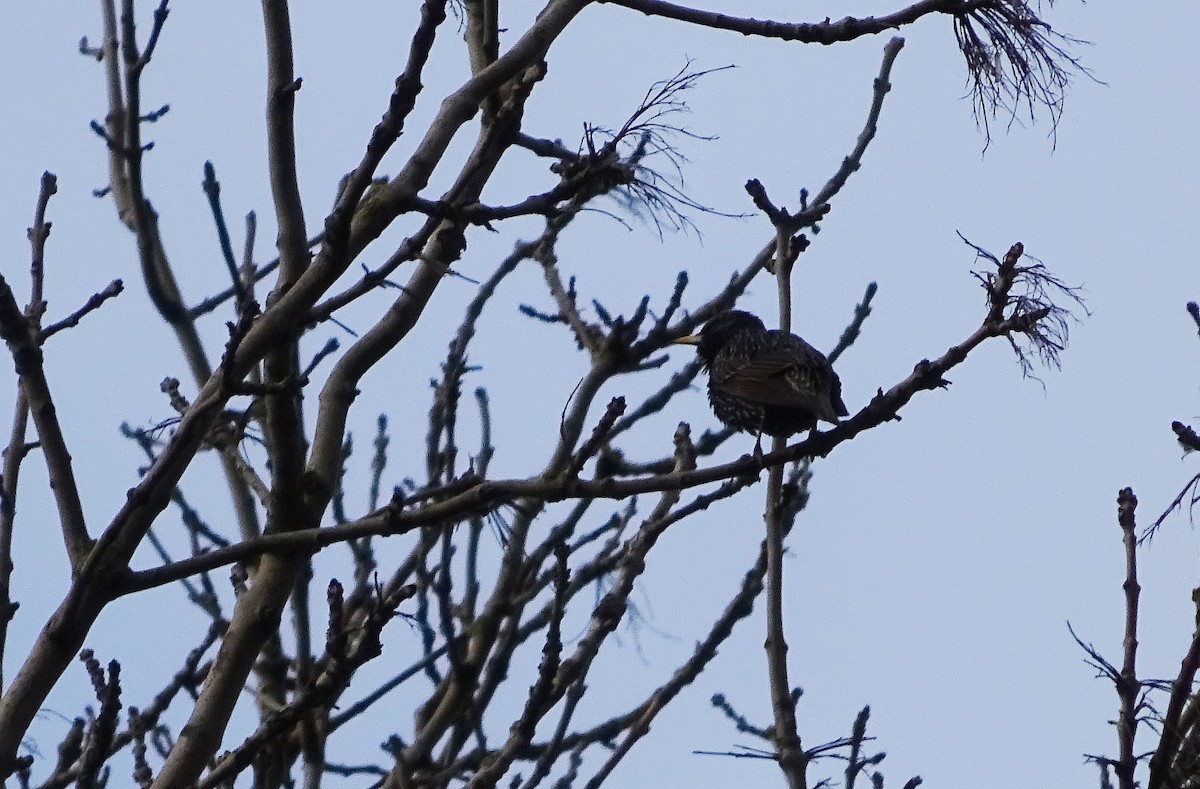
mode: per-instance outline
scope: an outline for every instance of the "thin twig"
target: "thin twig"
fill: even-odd
[[[78,325],[84,316],[96,310],[106,301],[117,296],[123,291],[124,287],[122,280],[116,279],[102,290],[92,295],[84,305],[67,317],[44,328],[39,333],[39,342],[44,342],[53,335],[65,329],[72,328]]]

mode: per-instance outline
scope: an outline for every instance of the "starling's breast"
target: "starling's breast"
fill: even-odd
[[[717,419],[726,426],[752,434],[762,433],[768,435],[788,436],[814,428],[817,420],[809,410],[775,405],[765,405],[727,392],[712,384],[711,379],[708,391],[710,405]]]
[[[730,394],[713,385],[710,380],[708,392],[710,405],[717,419],[725,425],[738,430],[753,433],[760,432],[764,419],[764,406],[741,397]]]

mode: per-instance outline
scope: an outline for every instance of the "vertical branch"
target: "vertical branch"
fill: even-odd
[[[279,277],[274,295],[276,299],[289,289],[308,266],[308,244],[295,164],[294,114],[295,94],[301,82],[293,76],[293,48],[287,0],[263,0],[264,30],[267,54],[267,107],[268,155],[273,199],[279,230],[277,245],[280,256]],[[301,372],[297,332],[268,351],[263,361],[264,381],[271,388],[266,396],[263,426],[272,477],[267,531],[283,531],[313,525],[320,514],[310,514],[301,481],[308,445],[305,432],[301,393]],[[259,708],[264,716],[285,700],[286,664],[282,660],[271,677],[264,668],[260,672],[264,690],[278,688]],[[278,577],[279,588],[292,590],[298,605],[309,598],[306,586],[312,579],[311,563],[305,560],[301,573],[297,578]],[[308,642],[306,611],[295,620],[298,642]],[[270,638],[269,652],[282,652],[277,633]]]
[[[797,699],[791,691],[787,667],[788,646],[784,634],[783,611],[783,505],[782,494],[784,470],[783,465],[774,465],[769,471],[765,517],[767,531],[766,540],[767,558],[766,587],[767,635],[765,644],[777,759],[791,789],[804,789],[807,785],[806,769],[807,761],[798,732],[795,712]],[[774,437],[772,451],[777,451],[786,445],[786,438]]]
[[[286,0],[262,0],[268,64],[267,108],[268,156],[272,192],[279,229],[278,246],[280,253],[280,278],[277,286],[278,294],[284,293],[307,267],[308,247],[302,203],[300,199],[295,160],[294,113],[295,95],[301,86],[301,80],[294,75],[289,9]]]
[[[1133,495],[1133,488],[1123,488],[1117,496],[1117,521],[1121,526],[1121,539],[1126,550],[1126,578],[1122,587],[1126,596],[1126,631],[1123,642],[1124,658],[1121,664],[1121,675],[1117,681],[1117,697],[1121,699],[1121,713],[1117,720],[1117,739],[1121,749],[1115,767],[1118,785],[1123,789],[1135,789],[1134,771],[1139,762],[1133,751],[1134,736],[1138,733],[1138,694],[1142,691],[1135,662],[1138,655],[1138,599],[1142,589],[1138,582],[1138,538],[1135,534],[1134,513],[1138,507],[1138,496]]]
[[[158,789],[188,785],[198,776],[219,743],[246,677],[263,649],[268,656],[282,656],[278,629],[284,603],[299,583],[307,583],[311,567],[308,555],[262,558],[248,591],[240,597],[217,660],[185,727],[154,785]],[[263,10],[268,62],[267,125],[272,190],[279,228],[280,273],[275,296],[285,294],[308,266],[308,246],[296,179],[293,120],[294,96],[300,82],[293,79],[292,45],[288,7],[285,0],[263,0]],[[265,398],[266,412],[263,424],[272,475],[267,532],[314,528],[328,497],[314,501],[300,485],[307,448],[300,396],[300,374],[296,329],[292,326],[264,356],[265,383],[272,388]],[[259,713],[264,717],[285,703],[286,661],[265,660],[260,671]]]
[[[44,282],[45,244],[50,232],[51,224],[45,219],[50,197],[57,192],[57,180],[54,174],[47,171],[42,174],[40,188],[35,210],[34,222],[27,235],[31,245],[31,264],[30,268],[31,286],[30,300],[27,306],[26,315],[34,329],[40,328],[40,321],[46,307],[44,296]]]
[[[784,208],[774,206],[760,181],[751,178],[745,185],[745,189],[757,207],[766,214],[775,229],[774,260],[767,266],[776,277],[780,318],[780,331],[791,333],[792,321],[791,275],[797,257],[809,245],[805,235],[793,235],[798,229],[811,221],[805,217],[805,210],[794,216]]]
[[[29,413],[29,400],[22,385],[18,383],[14,401],[13,420],[8,446],[3,455],[3,468],[0,477],[0,690],[5,687],[3,680],[3,660],[8,626],[19,607],[10,597],[12,565],[12,544],[20,466],[30,448],[26,443]],[[48,171],[43,173],[33,223],[28,232],[28,237],[31,244],[31,284],[30,299],[25,312],[31,334],[38,331],[45,308],[44,291],[44,259],[45,243],[50,231],[50,224],[44,220],[50,197],[57,191],[56,177]]]
[[[88,534],[72,465],[72,459],[61,428],[43,365],[44,358],[40,344],[40,298],[37,304],[31,303],[29,317],[18,308],[12,289],[0,275],[0,334],[10,350],[24,396],[38,434],[56,504],[64,541],[72,568],[77,571],[91,549],[91,540]],[[34,291],[40,296],[40,262],[45,239],[50,227],[44,220],[45,205],[56,186],[54,175],[43,176],[35,227],[30,229],[30,238],[34,248]]]
[[[278,227],[279,275],[273,295],[276,299],[286,293],[309,266],[309,247],[296,170],[294,119],[295,96],[302,82],[294,76],[293,45],[287,0],[262,0],[267,60],[267,87],[266,112],[271,189]],[[299,346],[299,326],[267,353],[263,361],[264,381],[270,389],[266,396],[263,426],[272,477],[266,532],[276,532],[315,526],[320,516],[318,506],[310,504],[301,483],[308,445],[304,426]],[[263,601],[264,608],[273,613],[282,600],[291,592],[300,686],[312,669],[308,610],[309,586],[313,577],[311,559],[307,558],[268,564],[254,583],[274,588]],[[265,655],[279,657],[274,661],[261,660],[256,664],[260,687],[259,714],[264,720],[286,702],[288,676],[277,620],[273,618],[265,643],[262,634],[248,635],[251,642],[261,644]],[[310,722],[301,726],[306,776],[319,775],[317,733]],[[252,608],[236,612],[242,617],[253,617],[258,613]],[[236,653],[250,657],[250,647],[234,649]],[[228,718],[223,708],[219,714]]]
[[[18,605],[12,601],[10,594],[12,573],[14,568],[12,561],[13,530],[15,521],[17,486],[20,466],[29,448],[25,441],[28,423],[28,402],[22,387],[18,383],[14,405],[14,414],[9,443],[3,454],[3,470],[0,479],[0,688],[5,688],[3,664],[8,626],[17,611]]]
[[[783,493],[784,466],[777,463],[769,469],[764,517],[766,528],[766,602],[767,634],[765,644],[777,761],[791,789],[805,789],[807,785],[807,760],[798,732],[795,713],[796,701],[788,679],[787,656],[788,647],[784,633],[783,610],[783,568],[785,508]],[[793,236],[795,219],[783,208],[774,206],[759,180],[751,179],[745,187],[757,207],[769,217],[776,231],[774,263],[770,268],[776,276],[781,332],[790,333],[792,320],[790,276],[797,257],[807,244],[805,236]],[[787,446],[787,438],[775,435],[772,440],[772,452],[779,452]]]
[[[784,466],[777,464],[769,469],[764,517],[766,525],[766,592],[767,635],[765,643],[777,759],[791,789],[801,789],[807,786],[806,769],[807,765],[796,723],[796,698],[792,693],[787,670],[787,652],[783,616],[783,563],[784,545],[783,488]],[[791,235],[785,228],[777,225],[776,274],[779,297],[781,331],[790,333],[791,315],[790,293],[791,253]],[[772,442],[772,451],[782,450],[787,445],[787,438],[776,436]]]
[[[101,0],[103,35],[101,61],[104,67],[108,106],[104,129],[107,138],[110,175],[110,193],[114,198],[119,216],[128,227],[133,227],[128,204],[130,193],[128,182],[128,173],[121,148],[113,142],[122,139],[127,111],[125,103],[124,88],[121,76],[121,61],[119,55],[119,41],[115,0]]]
[[[779,224],[776,228],[776,249],[775,268],[779,313],[779,328],[781,332],[790,333],[792,329],[791,273],[796,256],[793,252],[793,246],[791,234],[785,227]]]
[[[1116,773],[1119,789],[1136,789],[1139,785],[1135,776],[1140,758],[1134,751],[1139,715],[1148,705],[1143,696],[1145,683],[1138,680],[1136,671],[1137,635],[1140,587],[1137,577],[1137,540],[1135,518],[1137,499],[1131,488],[1123,488],[1118,495],[1118,523],[1121,529],[1126,561],[1126,572],[1123,588],[1125,596],[1125,621],[1121,668],[1117,667],[1103,658],[1095,647],[1085,643],[1071,631],[1075,640],[1090,657],[1089,663],[1114,684],[1119,699],[1119,710],[1116,724],[1118,739],[1118,757],[1087,756],[1101,766],[1103,785],[1110,786],[1109,769]],[[1178,680],[1172,690],[1168,711],[1162,722],[1160,743],[1150,762],[1150,787],[1179,786],[1175,779],[1167,779],[1181,744],[1181,731],[1188,729],[1180,724],[1180,714],[1185,699],[1191,696],[1197,645],[1195,638],[1188,656],[1185,660]]]
[[[151,42],[156,42],[167,15],[165,0],[156,8],[153,29],[146,49],[139,53],[136,41],[136,24],[133,0],[123,0],[120,17],[119,62],[123,68],[123,97],[120,91],[113,93],[110,84],[109,111],[105,128],[110,149],[111,189],[121,219],[134,234],[147,292],[159,313],[174,329],[196,382],[201,385],[212,372],[194,323],[189,317],[183,298],[167,257],[158,228],[157,216],[145,194],[143,179],[143,155],[149,146],[143,146],[141,134],[141,94],[140,77],[149,63],[153,51]],[[112,48],[113,62],[118,49],[114,27]],[[115,63],[109,63],[109,69],[117,67]]]
[[[274,296],[278,298],[288,290],[308,265],[308,245],[295,168],[294,99],[301,82],[293,77],[292,41],[287,0],[263,0],[263,8],[268,64],[267,107],[268,145],[272,190],[279,230],[280,273]],[[263,425],[273,480],[268,529],[296,528],[309,519],[300,515],[306,498],[300,485],[307,449],[300,394],[300,369],[297,334],[278,344],[264,358],[265,381],[274,390],[265,397],[266,413]]]
[[[467,22],[465,35],[472,75],[477,75],[484,69],[494,63],[499,56],[499,43],[498,0],[465,0],[464,7]],[[484,123],[488,122],[495,117],[501,102],[501,93],[496,91],[489,94],[482,103]]]
[[[464,4],[467,20],[465,38],[471,65],[471,74],[476,75],[497,60],[499,52],[498,0],[465,0]],[[490,115],[495,109],[488,107]]]
[[[786,660],[788,647],[784,635],[783,612],[783,544],[787,506],[783,493],[783,467],[776,465],[769,470],[764,518],[766,522],[766,582],[767,632],[766,647],[777,759],[791,788],[807,787],[806,770],[808,759],[802,748],[795,717],[796,699],[790,688]],[[846,157],[840,170],[821,191],[813,205],[808,205],[805,191],[801,193],[801,210],[794,215],[772,203],[758,179],[752,179],[744,185],[754,203],[770,220],[775,229],[774,260],[768,267],[776,277],[781,331],[790,333],[792,329],[791,275],[795,261],[808,245],[808,239],[798,231],[820,219],[829,209],[829,201],[841,188],[851,173],[858,168],[862,156],[873,137],[884,97],[891,87],[889,80],[891,68],[903,44],[903,39],[893,38],[885,47],[883,61],[874,85],[874,96],[865,126],[851,155]],[[778,452],[786,446],[785,438],[774,437],[771,452]]]
[[[1137,580],[1135,518],[1137,500],[1131,488],[1124,488],[1118,494],[1118,519],[1125,549],[1126,563],[1126,577],[1123,585],[1126,601],[1122,667],[1116,685],[1119,701],[1119,716],[1117,724],[1119,747],[1119,757],[1114,767],[1120,789],[1132,789],[1136,788],[1135,773],[1137,762],[1134,749],[1141,684],[1136,675],[1137,626],[1140,586]]]
[[[84,742],[84,746],[78,757],[78,777],[76,785],[79,789],[91,789],[104,786],[106,782],[101,773],[101,769],[113,742],[121,708],[120,664],[115,660],[109,662],[107,676],[91,650],[87,649],[80,654],[90,676],[100,709],[90,724]]]
[[[232,245],[220,200],[220,183],[215,176],[215,168],[211,161],[206,161],[203,168],[204,174],[202,188],[208,200],[216,229],[221,252],[229,273],[237,307],[240,311],[245,303],[248,283],[243,281],[233,254]],[[252,234],[248,234],[248,240],[252,238]],[[248,278],[252,281],[253,274]]]
[[[108,110],[102,131],[109,148],[110,190],[119,218],[135,236],[145,287],[160,316],[172,326],[195,383],[202,386],[213,372],[192,316],[186,308],[159,233],[156,215],[145,195],[142,180],[143,147],[140,132],[140,77],[147,66],[167,16],[167,1],[163,0],[155,10],[152,32],[144,52],[137,52],[133,2],[124,0],[119,28],[115,0],[101,0],[104,31],[103,57],[108,97]],[[231,496],[242,537],[249,539],[259,535],[259,525],[253,497],[233,464],[223,456],[222,467]]]

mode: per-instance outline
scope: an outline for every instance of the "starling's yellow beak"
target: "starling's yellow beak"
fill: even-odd
[[[688,335],[672,340],[670,344],[689,345],[697,345],[700,343],[700,339],[699,335]]]

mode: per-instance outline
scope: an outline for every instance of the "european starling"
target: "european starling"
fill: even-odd
[[[744,311],[726,311],[710,319],[699,334],[681,338],[675,343],[695,345],[709,376],[708,392],[710,404],[717,418],[727,426],[757,435],[788,436],[814,428],[819,420],[834,423],[848,412],[841,396],[841,381],[824,355],[797,335],[767,329],[758,317]]]

